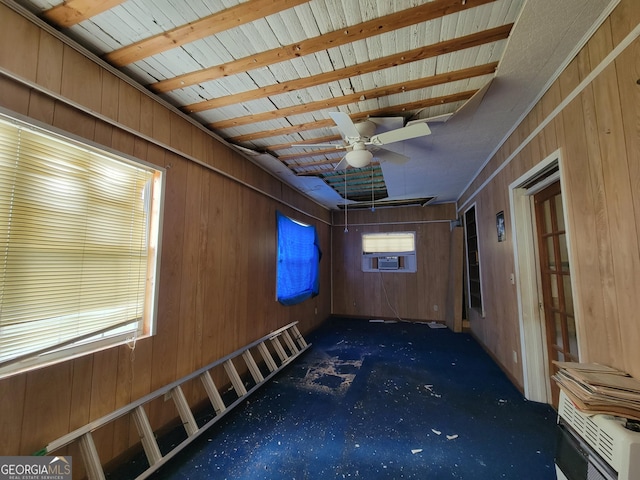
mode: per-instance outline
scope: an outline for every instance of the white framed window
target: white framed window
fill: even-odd
[[[164,172],[160,169],[110,153],[8,117],[0,113],[0,378],[154,334]]]
[[[415,232],[386,232],[382,233],[362,233],[362,272],[391,272],[412,273],[417,271]]]

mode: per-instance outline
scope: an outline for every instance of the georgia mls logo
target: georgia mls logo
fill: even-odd
[[[71,456],[7,456],[5,457],[0,457],[0,480],[70,480],[72,472]]]
[[[70,462],[65,457],[61,457],[55,456],[49,463],[49,474],[65,474],[67,475],[71,473],[71,466]]]

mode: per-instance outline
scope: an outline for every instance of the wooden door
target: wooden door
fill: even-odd
[[[559,180],[534,195],[542,293],[542,305],[545,318],[549,371],[552,375],[558,370],[551,361],[578,361],[578,349],[571,283],[571,275],[567,245],[563,206]],[[553,405],[557,407],[558,403],[559,389],[550,379]]]

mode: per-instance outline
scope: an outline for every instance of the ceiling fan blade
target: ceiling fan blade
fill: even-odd
[[[346,139],[360,139],[360,134],[348,114],[341,112],[329,112],[329,116],[330,116],[337,126],[342,135]]]
[[[348,162],[347,161],[346,156],[342,158],[342,159],[336,166],[334,169],[335,170],[344,170],[348,168],[350,166]]]
[[[376,145],[383,145],[428,135],[432,132],[426,123],[418,123],[409,126],[376,135],[371,138],[369,143]]]
[[[387,131],[404,127],[405,123],[404,117],[398,116],[400,117],[368,117],[368,120],[383,128]]]
[[[394,152],[384,149],[380,149],[375,152],[374,157],[383,162],[387,162],[399,165],[405,164],[410,160],[407,156]]]

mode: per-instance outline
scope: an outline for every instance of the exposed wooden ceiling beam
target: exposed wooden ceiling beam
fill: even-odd
[[[321,176],[324,181],[327,175],[339,175],[343,182],[344,180],[345,171],[326,170],[308,171],[300,172],[296,172],[294,168],[302,168],[310,165],[308,164],[296,164],[288,166],[296,173],[296,176]],[[370,163],[370,166],[379,167],[379,162],[374,161]],[[321,163],[324,165],[336,164],[339,162],[328,162],[330,161]],[[346,175],[350,175],[348,172]]]
[[[341,161],[341,157],[336,159],[330,159],[319,161],[299,163],[287,164],[288,167],[292,169],[311,167],[315,167],[320,166],[332,164],[337,164]]]
[[[375,177],[372,179],[369,175],[369,178],[364,178],[356,180],[347,181],[346,185],[348,189],[371,189],[371,187],[379,187],[380,185],[384,186],[384,181],[383,177]],[[344,182],[328,182],[326,177],[322,179],[328,183],[335,188],[336,187],[340,187],[344,188]]]
[[[279,0],[275,2],[271,0],[252,0],[213,14],[201,19],[145,39],[111,52],[105,55],[105,60],[117,67],[121,67],[145,58],[180,46],[265,17],[280,12],[309,1],[310,0]]]
[[[335,127],[335,123],[330,119],[323,120],[300,124],[293,125],[289,127],[285,127],[278,129],[249,133],[229,138],[228,140],[236,143],[240,143],[253,140],[297,133],[301,131],[312,130],[318,128],[331,127]],[[366,118],[366,115],[363,115],[359,118]],[[356,120],[352,115],[352,120]]]
[[[396,106],[391,106],[375,110],[375,113],[370,113],[370,116],[399,116],[407,112],[428,108],[433,106],[462,101],[470,99],[479,89],[457,92],[452,94],[408,103]]]
[[[312,172],[295,172],[295,175],[301,177],[309,177],[313,176],[318,177],[322,177],[324,171],[314,171]]]
[[[183,110],[188,113],[195,113],[239,103],[247,102],[266,97],[320,85],[405,64],[501,40],[508,38],[510,32],[513,27],[513,23],[423,47],[325,73],[313,76],[267,86],[257,89],[204,101],[185,106]]]
[[[497,0],[435,0],[426,4],[400,11],[384,17],[378,18],[347,28],[325,34],[314,38],[306,39],[298,43],[277,48],[254,55],[223,64],[189,73],[151,84],[149,88],[158,93],[165,93],[176,89],[225,77],[267,66],[343,45],[392,31],[401,28],[428,21],[461,11],[496,1]]]
[[[368,100],[442,84],[494,73],[499,62],[492,63],[471,67],[451,72],[444,73],[421,79],[381,87],[365,91],[318,101],[246,116],[233,118],[209,124],[209,127],[215,130],[219,130],[292,116],[345,105],[366,99]]]
[[[340,146],[340,148],[324,149],[312,151],[305,151],[293,154],[281,155],[276,158],[282,161],[286,161],[293,160],[299,158],[305,158],[331,154],[344,154],[343,150],[345,150],[347,146]]]
[[[358,170],[349,170],[345,173],[344,171],[333,171],[329,173],[323,174],[323,179],[329,182],[336,180],[344,181],[345,174],[348,180],[352,178],[371,178],[371,169],[364,170],[360,169]],[[381,168],[374,168],[374,175],[377,177],[382,177],[383,174]],[[372,164],[368,165],[371,166]]]
[[[337,191],[341,196],[347,196],[366,195],[370,195],[373,189],[374,192],[386,191],[386,185],[382,184],[373,188],[369,187],[359,188],[347,188],[345,193],[345,186],[334,185],[330,185],[333,189]],[[368,197],[369,201],[372,197]]]
[[[68,28],[89,18],[95,16],[124,2],[126,0],[67,0],[47,10],[42,13],[43,17],[60,28]]]
[[[373,182],[373,184],[370,179],[368,182],[362,182],[357,184],[347,183],[346,189],[348,193],[367,193],[371,194],[372,191],[386,190],[386,184],[384,179],[380,179]],[[333,184],[329,183],[331,187],[341,192],[345,190],[345,185],[338,182]],[[326,179],[324,179],[326,183]]]
[[[351,120],[355,121],[366,118],[370,116],[391,115],[398,115],[405,112],[421,109],[444,104],[467,100],[473,96],[478,90],[469,90],[471,91],[459,92],[452,94],[390,107],[383,108],[351,115]],[[313,122],[293,125],[289,127],[251,133],[228,138],[227,140],[236,143],[240,143],[265,138],[298,133],[298,132],[328,127],[334,127],[335,123],[330,119]]]
[[[295,143],[297,144],[319,144],[342,140],[342,137],[339,135],[333,135],[309,140],[301,140]],[[269,145],[263,148],[271,152],[279,150],[291,148],[291,143],[287,143],[283,144]]]
[[[337,171],[338,175],[333,176],[329,177],[323,174],[322,179],[327,183],[332,186],[339,185],[344,186],[345,179],[344,171]],[[348,169],[347,172],[347,185],[351,186],[367,184],[367,185],[371,186],[372,180],[370,173],[364,177],[356,178],[355,180],[351,178],[348,172],[352,169]],[[384,184],[384,178],[381,171],[379,171],[378,174],[373,177],[373,184],[375,185]]]

